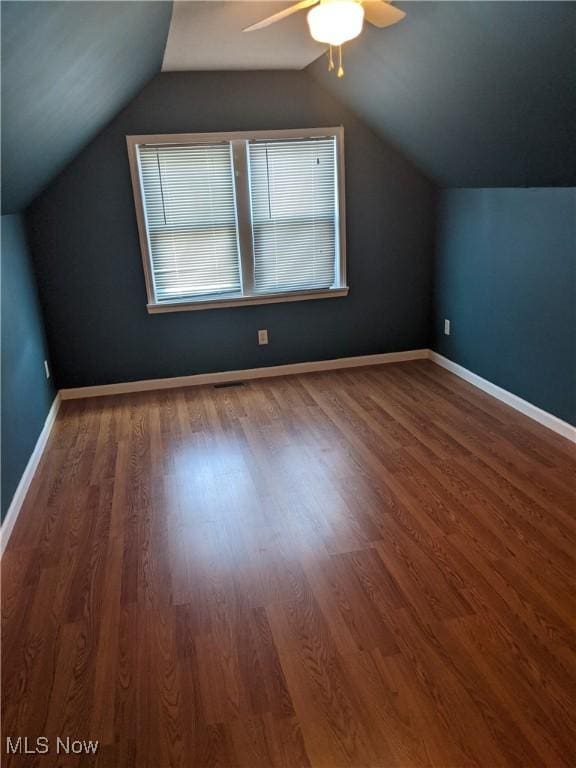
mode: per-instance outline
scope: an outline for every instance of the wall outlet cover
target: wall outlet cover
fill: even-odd
[[[267,345],[268,343],[268,333],[267,329],[261,329],[263,330],[258,330],[258,344],[261,345]]]

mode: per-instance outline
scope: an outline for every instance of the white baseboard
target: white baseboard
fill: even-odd
[[[214,373],[159,379],[145,380],[97,386],[63,389],[55,397],[41,432],[18,485],[0,530],[0,556],[3,554],[45,448],[62,400],[83,398],[202,385],[242,381],[281,376],[401,362],[420,359],[429,359],[480,389],[576,444],[576,428],[562,420],[483,378],[458,364],[429,349],[414,350],[335,359]]]
[[[64,389],[60,390],[59,395],[62,400],[77,399],[194,386],[253,380],[273,377],[401,362],[420,359],[429,359],[541,424],[570,440],[576,443],[576,428],[564,421],[506,390],[492,383],[460,365],[429,349],[419,349],[399,352],[377,354],[238,370],[185,376]]]
[[[60,397],[65,400],[147,391],[249,380],[348,368],[401,362],[429,358],[429,349],[419,349],[406,351],[359,356],[326,360],[256,368],[168,378],[156,379],[65,389],[60,390]]]
[[[56,394],[34,448],[18,484],[0,529],[0,556],[3,555],[26,496],[47,443],[59,409],[61,400],[60,395]]]
[[[432,361],[527,416],[571,441],[576,443],[576,427],[549,413],[514,394],[496,385],[458,364],[431,350],[428,355]]]

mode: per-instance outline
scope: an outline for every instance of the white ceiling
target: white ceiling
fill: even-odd
[[[162,66],[162,71],[206,70],[303,69],[322,54],[326,48],[311,39],[307,28],[306,11],[302,11],[269,27],[255,32],[243,33],[242,29],[292,4],[291,2],[239,0],[224,2],[213,0],[190,2],[186,0],[176,0]]]

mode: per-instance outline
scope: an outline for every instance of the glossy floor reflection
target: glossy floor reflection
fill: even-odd
[[[569,443],[427,361],[255,382],[236,388],[196,388],[64,402],[52,438],[3,559],[3,734],[99,739],[98,756],[57,762],[55,755],[6,759],[6,766],[88,765],[163,768],[170,766],[322,767],[572,766],[575,754],[574,449]]]

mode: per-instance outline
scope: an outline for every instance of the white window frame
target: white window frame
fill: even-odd
[[[348,294],[346,262],[345,186],[344,171],[344,129],[339,127],[242,132],[171,134],[133,135],[126,137],[147,295],[147,309],[149,313],[157,313],[185,311],[341,297]],[[242,295],[206,299],[189,297],[176,301],[157,301],[154,290],[152,264],[143,198],[138,151],[139,145],[152,144],[193,144],[230,142],[233,155],[235,178],[235,190],[239,240]],[[253,270],[254,260],[253,254],[248,147],[249,140],[272,140],[296,138],[315,138],[319,137],[336,137],[337,244],[336,249],[337,266],[334,286],[330,288],[292,291],[267,294],[255,294]]]

